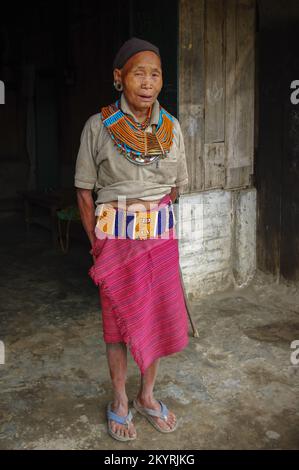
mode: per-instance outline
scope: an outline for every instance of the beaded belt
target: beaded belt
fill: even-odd
[[[112,238],[127,238],[144,240],[157,237],[169,231],[175,225],[175,220],[172,201],[168,201],[170,202],[156,210],[149,210],[132,212],[125,209],[115,208],[113,206],[104,203],[100,205],[100,211],[96,219],[95,233],[97,238],[107,238],[108,235]]]

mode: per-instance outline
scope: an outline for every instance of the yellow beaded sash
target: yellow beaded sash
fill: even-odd
[[[152,133],[144,131],[149,123],[150,116],[149,114],[144,124],[138,123],[132,118],[121,111],[119,101],[101,109],[101,116],[103,123],[118,149],[127,159],[136,164],[146,165],[151,163],[160,158],[166,158],[173,141],[174,129],[173,116],[160,106],[160,114],[158,124]]]
[[[127,238],[145,240],[152,238],[166,237],[170,229],[174,228],[176,221],[174,213],[174,209],[171,199],[168,203],[156,209],[136,211],[132,211],[120,208],[116,208],[107,203],[102,203],[99,207],[99,213],[96,219],[95,233],[97,238]]]

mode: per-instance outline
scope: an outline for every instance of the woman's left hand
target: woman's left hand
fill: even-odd
[[[177,198],[177,187],[173,187],[171,188],[170,197],[172,202],[174,202]]]

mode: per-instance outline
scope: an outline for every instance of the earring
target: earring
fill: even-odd
[[[114,80],[114,86],[116,90],[120,92],[121,91],[123,90],[122,84],[119,82],[115,82]]]

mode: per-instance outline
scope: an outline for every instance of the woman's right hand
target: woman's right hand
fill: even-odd
[[[94,263],[96,262],[96,258],[93,251],[95,244],[96,240],[96,236],[91,242],[91,248],[89,252],[92,256],[93,257],[93,261]]]

